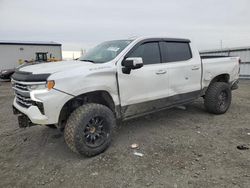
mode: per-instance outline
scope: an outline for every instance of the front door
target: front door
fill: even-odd
[[[134,49],[133,50],[128,57],[141,57],[143,60],[143,67],[135,70],[131,70],[131,74],[126,74],[122,73],[121,61],[118,64],[118,81],[120,96],[123,118],[128,118],[135,115],[139,115],[145,113],[155,110],[155,109],[163,107],[164,105],[160,100],[168,96],[168,89],[169,85],[168,76],[168,72],[167,67],[162,65],[162,58],[161,58],[159,42],[157,41],[149,42],[143,43]]]

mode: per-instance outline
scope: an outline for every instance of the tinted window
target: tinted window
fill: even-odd
[[[166,54],[166,60],[167,62],[180,61],[184,61],[192,58],[191,52],[190,50],[189,43],[179,42],[166,42],[164,46],[165,46]]]
[[[159,47],[158,42],[149,42],[151,43],[146,43],[141,45],[131,53],[129,57],[141,57],[143,60],[143,64],[153,64],[160,63],[161,61]]]

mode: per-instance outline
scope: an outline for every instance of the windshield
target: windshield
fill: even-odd
[[[79,58],[80,61],[89,61],[95,63],[104,63],[112,60],[126,47],[133,41],[131,40],[117,40],[113,41],[110,41],[104,42],[100,44],[95,47]]]

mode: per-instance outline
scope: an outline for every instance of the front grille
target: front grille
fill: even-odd
[[[30,97],[30,94],[28,88],[28,84],[26,84],[22,82],[21,83],[17,81],[13,80],[12,81],[12,88],[13,88],[15,92],[16,100],[17,104],[18,104],[23,107],[27,108],[31,106],[32,105],[32,101]]]
[[[32,104],[32,99],[31,101],[30,97],[27,97],[23,96],[16,92],[16,101],[19,105],[24,107],[27,108],[31,106]]]
[[[20,89],[18,90],[28,91],[28,86],[23,84],[17,83],[15,83],[15,88]]]
[[[12,79],[12,88],[14,89],[16,98],[16,103],[23,107],[28,108],[33,105],[33,106],[37,106],[41,113],[44,114],[44,110],[43,103],[35,101],[33,101],[30,97],[30,91],[28,87],[31,85],[37,84],[41,84],[41,82],[23,82],[17,81]]]

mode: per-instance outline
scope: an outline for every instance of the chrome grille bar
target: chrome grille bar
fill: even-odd
[[[13,80],[12,81],[12,88],[14,89],[16,98],[16,102],[21,106],[27,108],[31,106],[32,106],[32,100],[31,100],[29,92],[30,92],[28,88],[29,87],[27,86],[31,84],[27,84],[25,82],[21,82]]]

